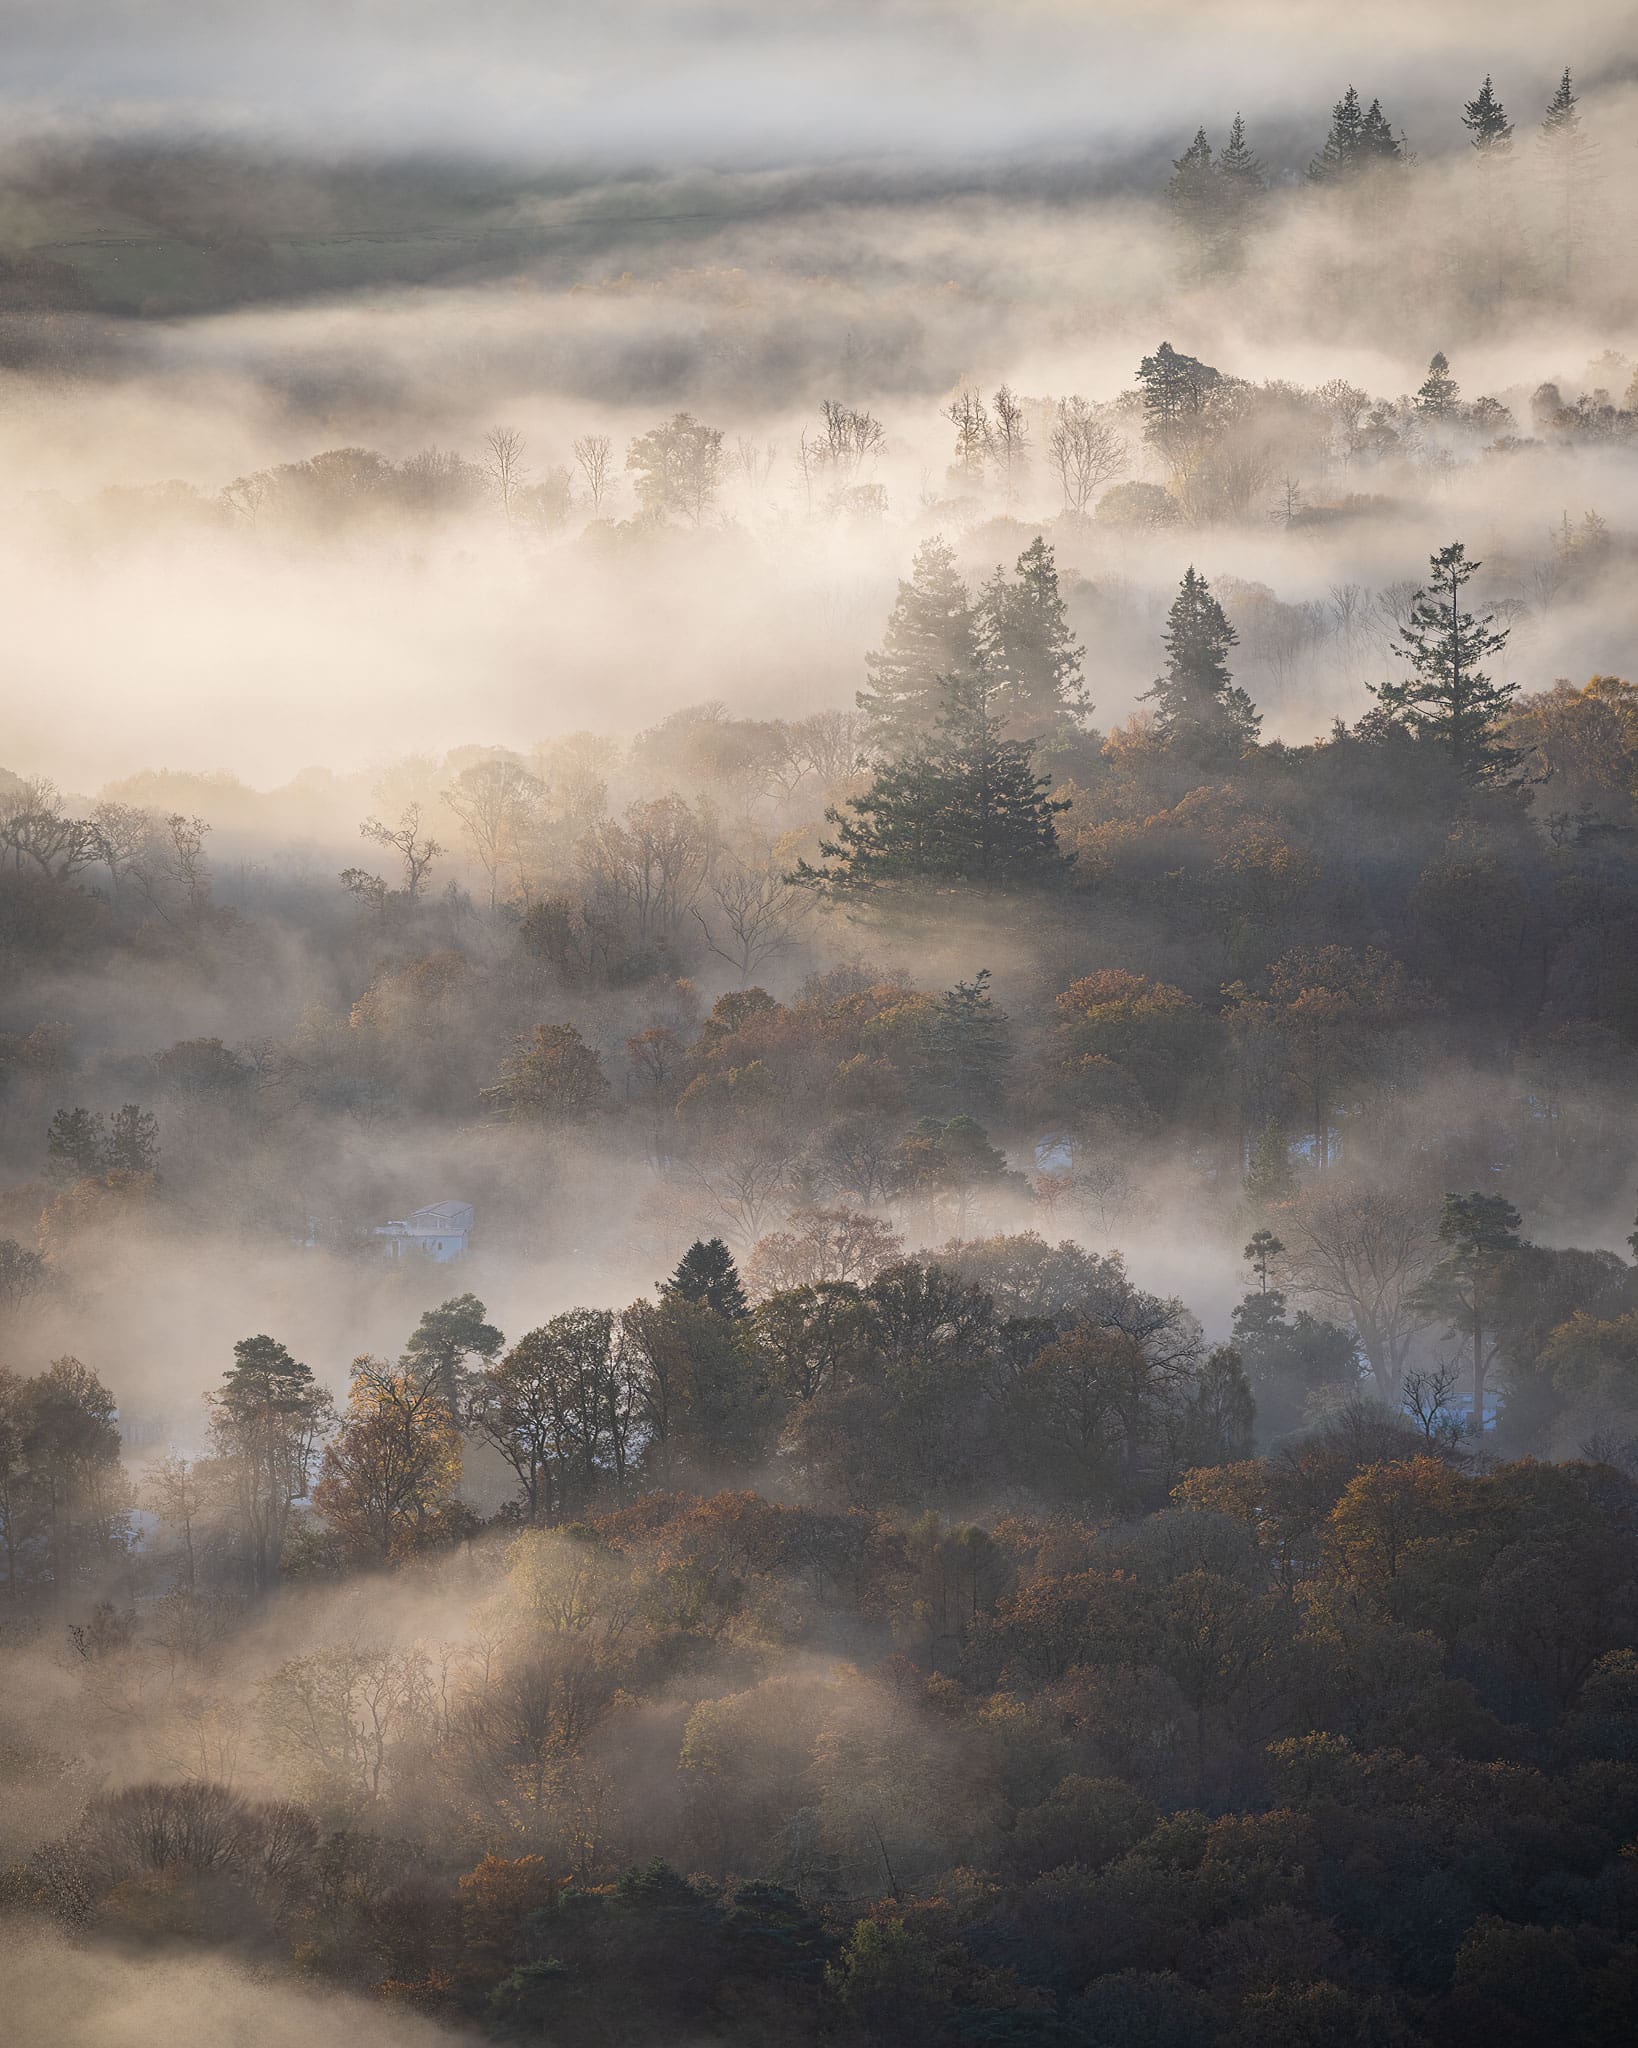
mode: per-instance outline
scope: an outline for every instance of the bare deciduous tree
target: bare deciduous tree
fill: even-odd
[[[1084,398],[1073,396],[1058,401],[1048,442],[1048,461],[1060,484],[1065,510],[1082,518],[1102,488],[1125,474],[1130,462],[1127,441],[1110,422],[1099,418]]]
[[[574,458],[590,497],[594,517],[600,516],[604,498],[611,486],[612,442],[608,435],[591,434],[576,438],[573,447]]]
[[[422,883],[432,863],[446,850],[429,835],[421,837],[422,813],[420,803],[411,803],[402,812],[396,825],[390,826],[373,817],[365,820],[360,827],[361,837],[399,853],[404,865],[405,891],[412,903],[418,900]]]
[[[1412,1341],[1431,1319],[1416,1297],[1438,1250],[1435,1221],[1424,1201],[1410,1189],[1370,1181],[1333,1179],[1306,1189],[1279,1217],[1293,1291],[1346,1315],[1356,1331],[1381,1396],[1393,1407],[1399,1404]]]
[[[484,436],[485,473],[500,503],[502,511],[509,523],[512,519],[518,495],[528,479],[528,470],[524,460],[527,439],[518,429],[496,426]]]
[[[776,871],[735,860],[719,867],[708,890],[718,916],[712,920],[697,909],[694,913],[710,951],[736,969],[742,988],[758,968],[793,944],[798,926],[811,909],[811,897],[789,887]]]

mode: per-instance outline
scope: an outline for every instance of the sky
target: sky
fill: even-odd
[[[1519,0],[1450,0],[1436,7],[1390,0],[1340,10],[1326,0],[872,0],[407,0],[4,0],[5,81],[13,128],[247,135],[322,151],[431,147],[538,159],[737,163],[855,155],[965,156],[1085,147],[1119,158],[1188,108],[1207,120],[1229,100],[1264,123],[1329,104],[1351,77],[1411,128],[1418,148],[1460,142],[1450,109],[1455,88],[1471,94],[1485,65],[1521,105],[1544,101],[1561,64],[1594,86],[1638,69],[1638,8],[1629,0],[1568,0],[1550,14]]]

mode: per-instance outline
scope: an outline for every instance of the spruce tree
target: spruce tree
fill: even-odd
[[[1224,234],[1231,245],[1237,244],[1254,224],[1266,194],[1267,182],[1265,167],[1247,142],[1243,117],[1237,111],[1230,129],[1228,141],[1218,156],[1216,167],[1220,215]]]
[[[942,677],[970,672],[976,659],[976,616],[951,548],[937,535],[917,550],[909,579],[901,582],[881,650],[865,657],[869,684],[855,699],[868,720],[866,746],[879,757],[892,758],[933,737],[942,700]]]
[[[708,1308],[729,1321],[743,1320],[750,1312],[732,1253],[721,1239],[693,1242],[669,1279],[660,1285],[661,1299],[677,1299]]]
[[[1449,363],[1443,352],[1439,350],[1430,360],[1427,376],[1416,394],[1415,405],[1423,414],[1438,418],[1449,417],[1457,411],[1459,404],[1459,386],[1449,372]]]
[[[1517,767],[1521,754],[1501,742],[1497,731],[1516,691],[1516,684],[1495,682],[1479,665],[1507,643],[1508,630],[1492,631],[1490,614],[1478,619],[1461,607],[1461,590],[1482,565],[1466,559],[1464,544],[1454,542],[1430,558],[1430,582],[1413,601],[1409,623],[1400,633],[1400,656],[1410,670],[1404,678],[1371,686],[1384,712],[1419,738],[1446,750],[1459,775],[1476,782],[1503,778]]]
[[[1193,249],[1196,267],[1202,274],[1211,268],[1217,235],[1219,194],[1211,145],[1202,126],[1182,156],[1173,161],[1173,171],[1167,185],[1167,201],[1173,215]]]
[[[1234,686],[1226,658],[1238,639],[1207,583],[1190,565],[1169,611],[1164,643],[1168,656],[1167,670],[1143,696],[1155,704],[1156,738],[1194,764],[1204,767],[1229,765],[1256,744],[1260,718],[1244,691]]]
[[[1473,147],[1485,162],[1511,152],[1512,124],[1507,120],[1503,106],[1495,93],[1491,77],[1487,74],[1476,97],[1464,105],[1463,124],[1471,134]]]
[[[1016,581],[1009,582],[1000,567],[982,593],[978,615],[979,645],[998,688],[998,704],[1007,737],[1050,747],[1082,735],[1091,709],[1081,670],[1085,649],[1071,636],[1052,549],[1040,535],[1016,561]]]
[[[944,707],[934,740],[903,759],[883,763],[866,794],[825,815],[837,836],[820,844],[826,865],[815,867],[801,860],[789,881],[848,895],[900,883],[968,884],[1001,888],[1035,886],[1061,879],[1072,858],[1059,849],[1053,817],[1069,806],[1048,796],[1048,780],[1034,773],[1029,742],[1004,739],[993,677],[982,666],[943,678]]]
[[[1361,160],[1363,164],[1382,163],[1402,164],[1405,160],[1403,145],[1395,138],[1378,99],[1373,99],[1362,120],[1360,135]]]
[[[1356,88],[1351,83],[1343,97],[1333,108],[1331,127],[1321,151],[1311,162],[1308,175],[1313,182],[1334,183],[1355,175],[1362,158],[1363,113]]]
[[[929,1063],[934,1092],[942,1105],[962,1113],[993,1112],[999,1104],[1013,1051],[1007,1015],[995,1008],[990,992],[991,971],[982,968],[971,982],[960,982],[941,997],[932,1028]]]
[[[1555,217],[1554,235],[1562,261],[1562,281],[1567,288],[1573,280],[1575,260],[1583,236],[1587,181],[1592,167],[1592,145],[1583,128],[1570,70],[1566,68],[1541,125],[1539,143],[1552,192]]]

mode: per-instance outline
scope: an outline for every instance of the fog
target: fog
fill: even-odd
[[[1050,2048],[1617,2041],[1631,2003],[1638,1621],[1638,11],[1037,0],[746,5],[13,0],[0,134],[0,2007],[22,2045],[293,2040]]]

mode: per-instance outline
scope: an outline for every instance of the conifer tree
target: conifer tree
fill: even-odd
[[[991,971],[982,968],[971,982],[959,982],[940,999],[931,1034],[930,1063],[935,1092],[945,1106],[964,1113],[993,1111],[999,1104],[1012,1051],[1007,1015],[995,1008],[990,992]]]
[[[662,1299],[676,1299],[707,1308],[731,1322],[746,1318],[750,1312],[733,1256],[721,1238],[707,1241],[697,1240],[690,1246],[670,1278],[659,1286]]]
[[[1362,139],[1363,114],[1356,88],[1351,84],[1333,109],[1331,127],[1321,151],[1311,162],[1308,175],[1314,182],[1333,183],[1352,175],[1356,171],[1362,156]]]
[[[803,860],[789,878],[793,884],[853,895],[893,883],[962,883],[1001,888],[1039,885],[1060,879],[1072,860],[1059,849],[1054,819],[1069,803],[1048,797],[1048,780],[1034,773],[1029,742],[1004,739],[993,679],[984,665],[944,678],[944,708],[934,740],[904,758],[883,763],[866,794],[825,815],[837,836],[820,844],[826,864],[818,868]]]
[[[1168,656],[1167,670],[1144,695],[1155,704],[1156,737],[1200,767],[1228,765],[1256,744],[1260,718],[1244,691],[1233,685],[1226,658],[1238,638],[1205,580],[1189,565],[1169,612],[1164,642]]]
[[[1007,737],[1050,746],[1081,735],[1091,709],[1081,670],[1085,649],[1070,634],[1052,547],[1040,535],[1016,560],[1016,581],[1009,582],[1001,567],[983,590],[978,611],[978,644],[997,686],[997,701]]]
[[[1167,202],[1177,223],[1193,249],[1195,267],[1202,275],[1212,267],[1219,217],[1219,192],[1211,145],[1202,126],[1183,155],[1173,161],[1173,171],[1167,185]]]
[[[1245,1178],[1246,1191],[1253,1201],[1266,1205],[1288,1200],[1296,1191],[1296,1176],[1290,1164],[1288,1140],[1277,1121],[1270,1119],[1264,1126],[1254,1147]]]
[[[1584,130],[1570,70],[1566,68],[1541,125],[1539,145],[1547,173],[1554,214],[1553,232],[1562,264],[1562,281],[1567,288],[1573,280],[1576,256],[1584,236],[1587,185],[1593,162],[1592,142]]]
[[[1331,127],[1321,151],[1310,163],[1309,176],[1315,183],[1350,184],[1374,164],[1405,162],[1403,147],[1395,137],[1377,98],[1362,110],[1357,89],[1350,84],[1343,98],[1334,106]]]
[[[1237,111],[1230,129],[1228,141],[1217,157],[1216,170],[1220,215],[1224,235],[1231,246],[1236,246],[1255,222],[1267,191],[1267,175],[1261,160],[1247,143],[1244,118]]]
[[[1472,135],[1472,145],[1484,162],[1510,154],[1513,128],[1487,74],[1476,97],[1464,105],[1463,124]]]
[[[976,616],[951,548],[937,535],[917,550],[909,579],[901,581],[881,650],[865,656],[869,685],[855,699],[867,718],[866,744],[874,754],[888,758],[901,754],[934,736],[942,698],[942,677],[970,672],[976,660]]]
[[[1272,1264],[1286,1249],[1284,1243],[1270,1229],[1264,1228],[1254,1233],[1244,1250],[1243,1257],[1251,1267],[1259,1283],[1259,1292],[1266,1295],[1270,1292],[1269,1280]]]
[[[1384,712],[1420,738],[1446,750],[1459,774],[1475,782],[1502,778],[1515,769],[1522,756],[1499,740],[1498,729],[1518,686],[1494,681],[1479,665],[1507,643],[1508,630],[1491,631],[1491,615],[1477,618],[1461,608],[1461,590],[1482,565],[1466,559],[1464,544],[1454,542],[1430,558],[1430,582],[1413,600],[1409,624],[1400,632],[1401,657],[1410,670],[1403,678],[1371,686]]]
[[[1459,403],[1459,385],[1450,374],[1448,360],[1441,350],[1431,357],[1427,376],[1417,392],[1415,402],[1417,409],[1424,414],[1437,418],[1449,417],[1457,411]]]

